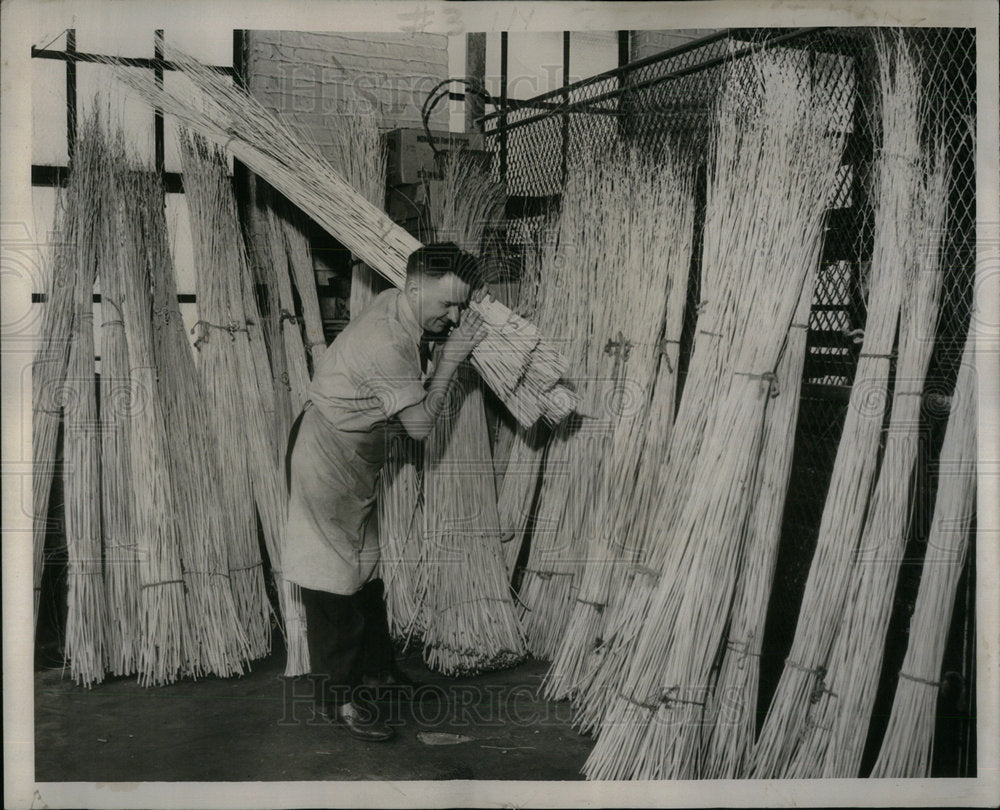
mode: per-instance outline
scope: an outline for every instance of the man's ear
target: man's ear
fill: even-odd
[[[416,277],[412,276],[407,276],[404,285],[404,291],[408,294],[415,294],[418,290],[420,285]]]

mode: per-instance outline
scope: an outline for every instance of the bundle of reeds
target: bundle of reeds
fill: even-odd
[[[391,634],[406,643],[422,637],[424,618],[419,591],[420,585],[419,567],[423,564],[423,512],[421,494],[421,480],[418,470],[423,454],[423,448],[407,435],[393,435],[388,441],[385,463],[380,474],[377,502],[379,511],[380,570],[383,579],[388,620]]]
[[[502,552],[487,434],[482,429],[482,395],[474,374],[463,366],[450,384],[444,411],[450,417],[440,418],[426,441],[424,457],[423,562],[417,568],[421,581],[418,589],[425,613],[424,659],[429,667],[447,674],[471,673],[513,666],[524,659],[526,652],[523,633],[516,617]]]
[[[380,211],[385,206],[387,149],[379,131],[379,116],[369,102],[360,98],[341,101],[328,111],[334,123],[329,129],[333,141],[331,155],[333,166],[364,199]],[[359,257],[352,262],[349,310],[351,319],[356,317],[388,284]]]
[[[738,537],[749,507],[746,482],[758,457],[765,407],[776,380],[774,371],[807,276],[815,273],[821,249],[826,206],[839,164],[843,139],[829,132],[829,112],[824,99],[813,92],[807,65],[794,54],[762,53],[741,67],[754,70],[753,92],[731,86],[721,95],[715,118],[719,133],[714,147],[713,190],[754,190],[739,207],[740,196],[728,197],[726,205],[746,213],[734,222],[740,250],[712,257],[728,266],[733,291],[730,346],[717,399],[711,405],[700,451],[683,462],[691,465],[690,495],[662,530],[677,566],[663,570],[617,697],[613,697],[597,743],[584,768],[588,778],[690,778],[699,774],[701,712],[710,682],[710,671],[724,631],[742,551]],[[722,202],[710,193],[708,206]]]
[[[596,450],[600,473],[594,477],[580,530],[585,544],[586,561],[564,631],[555,640],[554,659],[543,688],[551,698],[574,694],[603,635],[607,608],[624,578],[624,567],[632,562],[630,549],[622,541],[637,509],[645,507],[636,494],[642,467],[643,449],[652,431],[668,430],[673,414],[673,369],[666,351],[671,350],[675,361],[682,324],[692,246],[694,214],[693,168],[683,155],[667,152],[653,162],[633,154],[605,166],[606,176],[591,203],[605,198],[614,216],[605,215],[601,238],[605,245],[604,272],[619,284],[626,278],[641,278],[648,291],[638,297],[627,284],[632,301],[610,298],[622,307],[612,312],[605,328],[627,322],[631,343],[619,346],[609,343],[614,358],[607,391],[608,415],[603,445]],[[657,386],[666,394],[665,401],[652,395]],[[624,340],[621,330],[616,342]]]
[[[711,730],[708,735],[702,774],[703,778],[737,778],[744,773],[756,734],[759,664],[766,617],[782,530],[782,521],[792,464],[809,318],[814,285],[810,276],[804,286],[776,373],[783,384],[767,407],[760,454],[754,477],[751,511],[746,524],[746,555],[734,597],[720,671],[713,687],[707,723]]]
[[[148,102],[225,149],[296,204],[354,254],[397,287],[404,285],[407,258],[421,244],[359,193],[300,134],[296,134],[257,101],[231,84],[227,78],[179,51],[171,48],[167,56],[201,92],[199,96],[169,91],[125,70],[116,75]],[[484,380],[503,397],[503,392],[516,388],[504,402],[520,420],[543,417],[556,422],[576,406],[572,391],[556,382],[565,367],[552,343],[544,339],[533,346],[532,326],[514,316],[499,318],[495,304],[483,316],[492,331],[472,355]]]
[[[288,260],[301,305],[305,343],[314,369],[326,347],[310,243],[306,230],[305,217],[292,206],[282,202],[278,207],[277,212],[284,237]]]
[[[940,472],[931,527],[915,607],[909,624],[907,649],[900,669],[888,725],[871,776],[878,778],[925,778],[930,776],[941,668],[959,580],[965,563],[975,505],[976,481],[976,393],[973,337],[966,344],[951,405],[951,410],[938,464]]]
[[[516,664],[524,655],[523,636],[517,623],[502,552],[496,490],[481,381],[465,366],[453,377],[448,401],[424,447],[423,472],[423,554],[419,556],[415,579],[422,583],[424,655],[429,665],[449,673],[497,668]],[[429,217],[436,241],[452,241],[478,257],[482,254],[486,229],[496,223],[503,210],[504,194],[479,165],[463,152],[450,152],[443,160],[443,180],[439,195],[430,195]]]
[[[900,43],[891,57],[884,45],[879,48],[882,147],[877,153],[873,248],[864,338],[810,568],[792,646],[755,747],[750,775],[770,779],[784,774],[807,728],[809,705],[828,691],[824,671],[847,596],[851,572],[876,471],[879,439],[887,406],[890,363],[901,303],[906,265],[898,259],[920,240],[918,208],[922,178],[921,163],[922,96],[918,68],[908,48]]]
[[[222,467],[217,438],[210,428],[211,422],[190,343],[186,334],[178,304],[176,284],[163,205],[164,194],[158,176],[147,173],[136,204],[145,238],[152,284],[154,352],[169,441],[170,464],[174,506],[180,543],[190,644],[186,652],[186,673],[196,677],[209,673],[222,677],[243,674],[250,652],[246,633],[241,625],[230,585],[227,531],[235,520],[225,512],[221,480],[230,472]]]
[[[76,193],[69,196],[70,213],[79,223],[74,229],[73,260],[77,277],[74,285],[72,334],[66,376],[65,433],[65,528],[68,563],[67,572],[68,586],[65,652],[74,681],[88,687],[103,680],[105,669],[104,626],[105,616],[101,540],[100,424],[98,420],[95,366],[94,311],[93,295],[102,244],[102,218],[109,215],[107,207],[93,204],[95,197],[99,200],[103,171],[106,167],[99,121],[95,116],[83,121],[72,167]]]
[[[186,602],[179,533],[171,483],[170,447],[154,352],[150,269],[143,224],[135,212],[135,201],[141,198],[144,173],[126,171],[119,173],[109,166],[105,170],[119,181],[114,193],[117,235],[120,249],[120,307],[125,326],[131,387],[140,405],[132,410],[129,421],[128,445],[135,503],[134,524],[139,571],[139,611],[140,633],[137,668],[140,685],[158,685],[174,681],[184,670],[192,644]]]
[[[498,509],[507,570],[509,575],[513,574],[526,534],[550,431],[538,423],[526,428],[515,420],[510,428],[501,419],[494,448],[494,468],[497,481]],[[524,240],[523,248],[524,254],[517,291],[517,311],[534,316],[542,264],[541,240],[550,232],[551,223],[543,223]],[[508,450],[498,448],[498,444],[510,442]]]
[[[100,233],[95,235],[95,249],[100,251],[97,272],[102,298],[100,399],[101,405],[101,482],[105,601],[106,605],[105,642],[108,669],[116,676],[135,673],[141,635],[139,618],[140,612],[138,541],[136,534],[136,508],[129,444],[131,421],[135,408],[147,407],[139,392],[134,389],[130,373],[126,328],[120,304],[122,297],[122,251],[119,245],[117,197],[124,189],[122,174],[125,164],[122,134],[102,134],[102,147],[110,152],[103,160],[104,167],[99,188],[87,203],[98,216]]]
[[[257,536],[257,523],[250,469],[251,433],[270,440],[271,426],[266,424],[259,404],[258,384],[249,346],[247,321],[239,276],[241,255],[235,219],[224,206],[228,190],[219,185],[229,181],[214,174],[210,156],[204,145],[186,137],[181,140],[182,166],[185,178],[185,194],[195,250],[198,311],[198,363],[205,400],[224,475],[220,482],[223,512],[233,520],[226,533],[228,574],[240,622],[247,636],[251,659],[263,656],[270,648],[270,615]],[[276,451],[269,445],[264,455],[272,463]],[[258,402],[256,410],[246,402]]]
[[[880,677],[884,646],[907,540],[909,518],[912,513],[911,478],[918,453],[923,387],[933,348],[943,273],[940,260],[948,202],[949,170],[940,135],[935,157],[928,155],[922,165],[927,166],[926,186],[920,190],[914,234],[917,239],[902,258],[906,269],[892,404],[878,481],[870,502],[861,541],[853,564],[849,591],[826,669],[827,690],[809,707],[807,729],[786,773],[799,777],[859,777],[860,765]]]
[[[71,247],[74,242],[75,219],[70,212],[80,204],[67,202],[66,196],[80,193],[77,186],[71,182],[65,193],[58,198],[53,244],[48,259],[50,273],[40,329],[40,344],[32,363],[32,532],[33,554],[34,621],[37,626],[44,562],[50,497],[56,462],[65,391],[64,387],[70,347],[76,277]]]

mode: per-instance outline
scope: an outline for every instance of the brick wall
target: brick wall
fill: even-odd
[[[251,91],[268,107],[277,111],[308,133],[320,148],[328,145],[329,114],[339,100],[357,98],[370,100],[379,112],[383,129],[421,125],[420,108],[429,91],[448,75],[448,37],[436,34],[378,33],[315,33],[288,31],[251,31],[247,37],[247,76]],[[431,120],[431,128],[448,130],[448,103],[442,102],[435,110]]]

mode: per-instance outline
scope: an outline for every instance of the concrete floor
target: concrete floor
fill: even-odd
[[[535,693],[548,664],[534,660],[512,670],[473,677],[447,678],[427,671],[416,654],[402,660],[404,668],[418,680],[441,689],[447,700],[382,707],[383,719],[396,727],[397,737],[388,743],[363,743],[313,715],[310,697],[293,693],[304,686],[283,678],[283,655],[256,662],[251,673],[241,678],[185,681],[164,687],[142,688],[132,679],[112,679],[89,690],[77,686],[59,669],[38,670],[35,683],[35,752],[37,781],[259,781],[292,780],[446,780],[451,779],[576,780],[593,742],[570,727],[570,705],[540,700]],[[456,739],[448,734],[469,738],[453,744],[439,744]]]

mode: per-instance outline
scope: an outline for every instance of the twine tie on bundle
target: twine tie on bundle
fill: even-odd
[[[249,320],[245,326],[240,327],[236,321],[226,325],[220,325],[211,323],[205,320],[198,320],[191,330],[191,334],[195,334],[196,330],[200,328],[201,332],[193,345],[198,349],[202,343],[207,342],[209,330],[214,329],[226,332],[230,335],[231,340],[235,340],[235,336],[237,332],[244,332],[249,336]]]
[[[750,646],[753,639],[752,635],[747,640],[740,642],[729,638],[726,643],[726,648],[738,654],[739,658],[737,664],[738,669],[744,669],[747,658],[753,657],[756,658],[761,658],[761,652],[750,650]]]
[[[939,681],[935,681],[917,676],[901,671],[898,676],[902,678],[937,689],[941,689],[942,683]]]
[[[816,677],[816,685],[810,694],[809,699],[810,704],[816,704],[821,698],[824,693],[836,698],[836,693],[827,688],[825,681],[827,670],[825,666],[819,666],[815,668],[809,668],[790,659],[786,659],[785,665]]]
[[[296,315],[283,308],[280,310],[279,325],[283,325],[286,320],[296,325],[299,323],[299,319]]]
[[[749,372],[734,371],[733,375],[759,379],[763,383],[767,386],[762,388],[762,392],[766,393],[771,398],[775,398],[780,395],[780,390],[776,374],[772,372],[765,372],[760,374]]]

